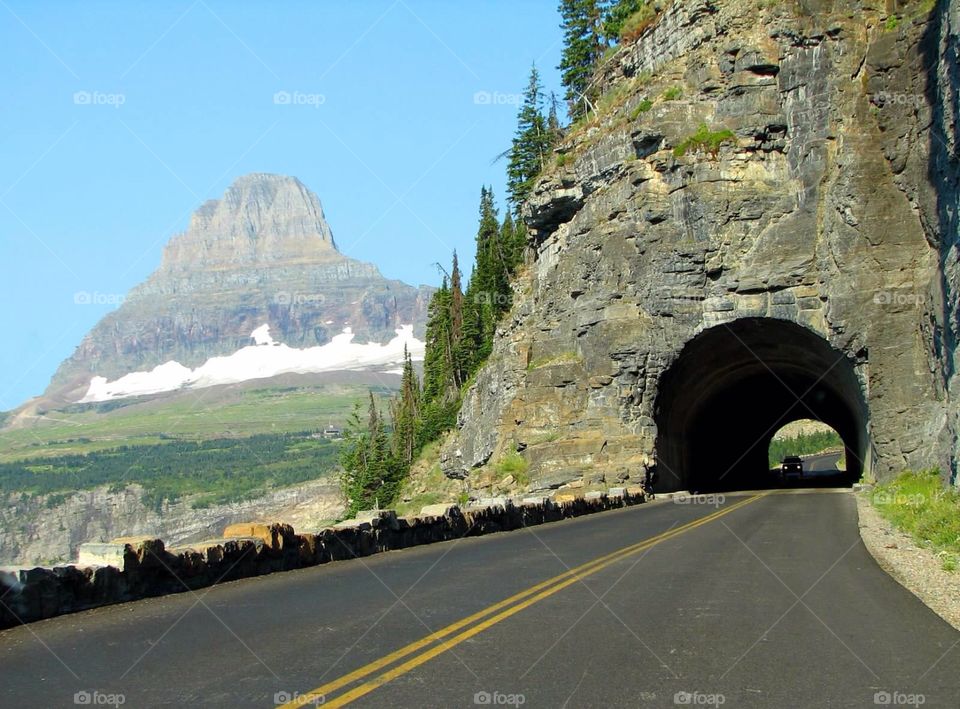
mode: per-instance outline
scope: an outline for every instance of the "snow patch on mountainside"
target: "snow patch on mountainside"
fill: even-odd
[[[79,403],[99,402],[131,396],[155,394],[185,388],[197,388],[234,383],[288,373],[313,373],[390,367],[388,371],[398,371],[395,366],[402,363],[405,346],[413,360],[423,360],[425,344],[413,336],[413,325],[402,325],[386,345],[373,342],[362,344],[353,342],[354,335],[349,326],[323,346],[299,349],[277,342],[269,335],[269,325],[265,324],[254,330],[251,336],[256,344],[242,348],[231,355],[211,358],[196,369],[190,369],[175,361],[166,362],[147,372],[133,372],[111,382],[101,376],[93,377],[86,393]]]

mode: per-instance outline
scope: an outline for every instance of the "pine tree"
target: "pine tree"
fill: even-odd
[[[446,278],[444,278],[441,288],[434,292],[428,307],[428,318],[426,326],[424,368],[423,396],[425,403],[441,399],[446,393],[454,380],[453,371],[453,358],[450,316],[450,290]]]
[[[620,38],[621,32],[625,21],[632,15],[640,11],[647,5],[650,0],[615,0],[606,11],[602,26],[602,31],[605,38],[611,42],[618,42]]]
[[[517,268],[523,261],[525,242],[525,234],[517,233],[524,228],[522,221],[515,222],[508,210],[500,227],[500,240],[507,255],[507,263],[508,275],[511,280]]]
[[[406,468],[412,463],[415,455],[418,451],[417,430],[421,412],[421,395],[420,388],[409,352],[404,348],[404,363],[399,394],[391,401],[391,415],[393,426],[391,438],[391,449],[394,457]]]
[[[461,275],[456,251],[454,251],[451,272],[451,279],[449,309],[450,337],[451,368],[453,375],[452,386],[458,390],[467,379],[467,367],[462,357],[462,353],[464,305],[464,296],[461,284]]]
[[[481,359],[481,351],[483,347],[483,336],[482,309],[483,305],[488,299],[486,294],[480,290],[480,280],[477,276],[477,268],[475,264],[470,277],[464,300],[463,323],[463,335],[458,355],[468,379],[476,369]]]
[[[375,412],[376,427],[369,431],[369,469],[367,475],[367,485],[364,491],[364,506],[359,509],[381,508],[390,503],[399,487],[399,467],[396,460],[392,455],[390,441],[385,429],[383,419]],[[371,392],[371,405],[376,412]]]
[[[603,15],[600,0],[561,0],[559,6],[562,22],[561,26],[564,36],[564,44],[559,67],[571,118],[575,120],[586,114],[589,102],[593,97],[590,85],[594,71],[607,45],[601,33]]]
[[[507,170],[508,181],[507,185],[508,199],[515,213],[519,213],[520,206],[530,193],[535,179],[543,169],[548,154],[552,146],[546,120],[542,112],[542,95],[543,91],[536,66],[533,64],[522,104],[518,112],[517,127],[512,143]]]
[[[380,428],[380,417],[376,405],[375,399],[372,391],[369,392],[368,415],[368,419],[367,430],[371,438],[376,431]]]
[[[377,420],[371,394],[371,408],[368,414],[368,421],[366,429],[362,424],[360,416],[360,405],[356,403],[348,420],[344,435],[344,440],[340,455],[341,471],[341,488],[347,500],[346,517],[353,517],[359,510],[367,509],[371,501],[370,492],[374,485],[375,466],[371,456],[372,444],[370,433],[370,422]]]
[[[484,187],[481,192],[481,201],[479,211],[479,222],[476,240],[476,252],[475,265],[468,290],[473,289],[472,298],[474,302],[476,323],[479,333],[473,355],[474,368],[488,356],[492,348],[493,335],[496,322],[495,308],[497,302],[509,288],[505,256],[500,239],[500,226],[495,205],[492,189]]]
[[[546,126],[549,140],[549,144],[551,148],[555,147],[560,141],[563,134],[559,119],[558,102],[555,92],[551,91],[550,96],[548,113],[546,121]]]

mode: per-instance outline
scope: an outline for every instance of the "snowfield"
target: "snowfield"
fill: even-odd
[[[230,355],[212,358],[193,370],[175,361],[166,362],[147,372],[133,372],[111,382],[101,376],[94,376],[86,393],[79,403],[99,402],[126,397],[160,393],[185,388],[199,388],[270,377],[286,373],[316,373],[333,371],[388,368],[389,372],[400,372],[396,365],[402,365],[405,346],[413,360],[423,360],[425,344],[414,337],[412,325],[402,325],[386,345],[373,342],[362,344],[353,342],[354,335],[348,326],[325,345],[302,349],[293,348],[275,341],[269,334],[269,325],[265,324],[252,331],[251,336],[256,344],[244,347]]]

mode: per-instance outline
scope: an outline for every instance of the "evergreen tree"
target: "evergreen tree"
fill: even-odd
[[[475,263],[470,277],[464,300],[463,325],[463,334],[458,355],[468,379],[479,364],[483,347],[483,338],[482,307],[487,298],[485,293],[481,291],[480,280],[477,276],[477,267]]]
[[[421,413],[421,395],[420,388],[410,355],[405,346],[400,392],[391,402],[391,414],[393,426],[391,441],[392,454],[404,468],[409,467],[418,451],[417,430]]]
[[[382,419],[376,409],[371,391],[370,401],[373,412],[372,420],[376,420],[376,427],[369,431],[370,446],[368,455],[369,465],[367,476],[367,485],[364,490],[364,504],[360,510],[382,508],[387,505],[394,499],[405,469],[401,469],[396,458],[392,455],[390,439],[387,434]]]
[[[500,240],[507,255],[508,280],[512,278],[518,267],[523,261],[525,245],[525,230],[522,220],[515,223],[509,211],[507,211],[500,229]]]
[[[461,284],[461,274],[456,251],[454,251],[451,273],[451,279],[449,309],[450,335],[449,350],[451,354],[452,386],[458,390],[466,380],[468,376],[466,363],[462,359],[462,352],[464,305],[464,296]]]
[[[476,254],[474,270],[468,289],[473,291],[472,296],[475,311],[475,321],[473,325],[479,333],[473,349],[473,366],[470,373],[488,356],[492,348],[493,335],[496,322],[495,308],[497,302],[509,287],[505,254],[500,241],[500,226],[494,201],[492,189],[484,187],[481,192],[478,230],[476,240]]]
[[[593,97],[590,85],[594,71],[607,45],[602,34],[603,14],[600,0],[560,0],[559,10],[561,15],[564,43],[559,67],[571,118],[575,120],[586,114],[589,103]]]
[[[602,27],[602,31],[605,38],[609,41],[615,43],[619,41],[624,22],[632,15],[640,11],[648,4],[649,0],[615,0],[609,7],[606,12]]]
[[[455,252],[449,279],[445,272],[441,287],[432,296],[428,309],[422,390],[410,354],[405,350],[400,389],[389,405],[391,425],[389,431],[371,391],[366,426],[362,427],[358,407],[350,417],[341,456],[343,489],[348,501],[348,514],[354,515],[360,510],[389,505],[397,496],[414,460],[424,445],[436,439],[455,425],[462,388],[491,352],[496,321],[510,305],[510,281],[523,258],[526,230],[507,211],[502,224],[498,219],[493,192],[485,185],[481,190],[474,266],[464,291],[458,257]]]
[[[523,102],[518,112],[517,127],[512,143],[507,170],[508,181],[507,185],[508,199],[514,211],[518,214],[520,206],[530,193],[535,179],[543,169],[546,158],[552,146],[546,120],[542,112],[542,95],[543,91],[535,64],[531,69],[527,88],[524,93]]]
[[[546,127],[551,148],[555,147],[560,141],[562,137],[562,130],[559,119],[558,104],[556,93],[551,91],[550,96],[548,113],[546,121]]]
[[[372,391],[369,391],[368,418],[367,431],[372,439],[374,433],[380,428],[380,418],[379,413],[376,407],[374,396]]]
[[[453,356],[450,317],[450,306],[451,294],[446,278],[444,278],[440,289],[434,292],[428,307],[428,319],[426,324],[423,393],[424,402],[431,402],[441,399],[447,392],[454,380],[453,371]]]
[[[370,423],[378,421],[371,393],[370,407],[367,428],[361,423],[359,403],[355,405],[346,425],[340,457],[341,469],[341,488],[347,500],[346,517],[352,517],[360,510],[368,508],[371,503],[371,491],[375,488],[376,465],[371,455],[373,447],[370,432]]]

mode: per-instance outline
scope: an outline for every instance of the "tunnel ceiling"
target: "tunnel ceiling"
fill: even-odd
[[[762,488],[769,479],[768,447],[773,434],[787,422],[804,418],[820,420],[837,430],[847,447],[848,473],[858,478],[866,450],[866,409],[852,361],[815,333],[791,322],[759,317],[712,327],[695,337],[661,378],[656,410],[659,489]]]

